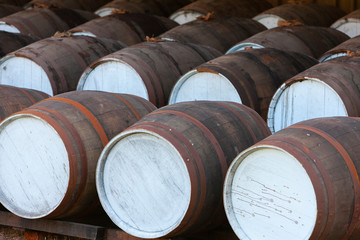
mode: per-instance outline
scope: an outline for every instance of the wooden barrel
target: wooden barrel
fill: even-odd
[[[39,40],[38,38],[28,35],[21,34],[17,33],[12,33],[1,31],[0,32],[0,57],[2,57],[9,53],[19,49]]]
[[[329,240],[346,239],[360,239],[359,219],[360,213],[360,184],[359,180],[360,166],[360,118],[337,117],[308,120],[291,126],[276,133],[246,150],[237,156],[229,168],[224,185],[224,204],[228,219],[234,231],[240,239],[292,239],[296,240],[311,239],[325,239]]]
[[[30,1],[31,0],[0,0],[1,5],[2,4],[6,4],[18,6],[23,7],[26,3]]]
[[[36,103],[49,97],[50,96],[42,92],[30,89],[19,88],[6,85],[0,85],[0,121],[4,120],[7,117]]]
[[[238,42],[244,40],[257,33],[258,33],[267,29],[261,24],[251,19],[234,17],[232,18],[211,18],[207,20],[196,20],[176,27],[160,35],[159,38],[173,41],[188,42],[197,44],[208,45],[224,53],[231,47]]]
[[[15,114],[4,120],[0,126],[1,164],[0,176],[1,202],[7,209],[15,214],[24,218],[34,219],[46,217],[51,218],[69,218],[89,214],[100,205],[96,195],[95,174],[96,164],[102,150],[109,140],[156,108],[144,99],[135,96],[91,91],[80,91],[61,94],[43,101]]]
[[[348,36],[341,32],[331,28],[311,26],[291,26],[287,27],[282,27],[270,29],[259,33],[233,46],[227,53],[243,50],[246,48],[260,48],[267,47],[290,51],[294,51],[318,58],[324,53],[330,49],[349,39]]]
[[[111,140],[103,151],[99,160],[96,172],[96,181],[98,193],[103,207],[114,223],[127,233],[142,238],[160,238],[188,234],[195,231],[206,231],[219,224],[223,223],[224,212],[222,204],[222,187],[227,168],[235,156],[244,149],[269,135],[269,131],[265,123],[258,114],[245,106],[237,103],[229,102],[219,102],[198,101],[170,105],[153,112]]]
[[[360,29],[359,31],[360,25],[360,9],[359,9],[350,13],[334,22],[331,26],[331,27],[336,29],[346,34],[350,37],[352,38],[356,36],[360,35]]]
[[[36,9],[32,9],[21,11],[6,17],[0,19],[0,31],[4,31],[17,33],[28,34],[41,38],[45,38],[51,36],[58,31],[66,31],[70,27],[53,12],[48,9],[38,8]]]
[[[217,17],[239,17],[250,18],[272,7],[272,5],[265,0],[224,0],[220,1],[216,0],[197,0],[181,8],[173,13],[169,18],[181,24],[183,24],[195,20],[200,16],[205,16],[209,13],[211,13]]]
[[[199,66],[182,76],[177,82],[173,88],[169,100],[169,104],[180,102],[204,100],[219,101],[232,101],[240,103],[250,107],[255,110],[266,120],[269,106],[272,96],[281,85],[286,80],[318,63],[316,59],[296,52],[287,52],[275,49],[267,48],[261,49],[251,49],[222,56],[212,60]]]
[[[132,94],[145,98],[154,104],[158,107],[166,105],[172,88],[180,76],[199,65],[221,55],[222,54],[213,48],[201,45],[187,43],[173,42],[144,42],[123,49],[119,51],[104,57],[95,62],[86,69],[82,75],[78,84],[77,90],[96,90]]]
[[[86,67],[96,60],[102,57],[118,50],[124,47],[122,43],[114,40],[80,36],[63,37],[54,37],[41,40],[9,54],[0,60],[0,83],[20,87],[30,88],[44,92],[52,96],[61,93],[74,90],[82,73]]]
[[[95,12],[100,16],[106,16],[111,14],[115,11],[123,11],[133,13],[141,13],[150,14],[168,17],[171,14],[176,10],[190,3],[192,0],[113,0],[107,4],[102,6]]]
[[[127,45],[131,45],[145,41],[146,37],[158,36],[160,34],[178,25],[178,24],[168,18],[145,14],[139,13],[130,13],[126,14],[115,14],[95,19],[86,23],[69,30],[74,35],[81,35],[108,38],[121,41]]]
[[[316,26],[328,27],[337,20],[345,15],[345,12],[334,6],[327,5],[309,4],[282,4],[282,5],[269,9],[256,16],[253,18],[261,23],[268,28],[274,28],[279,26],[279,21],[296,21],[305,25]]]
[[[16,6],[13,5],[0,3],[0,18],[2,18],[15,13],[24,10],[20,7]]]
[[[49,5],[61,8],[78,9],[85,10],[93,12],[100,7],[105,4],[109,2],[111,0],[33,0],[26,4],[25,8],[31,8],[35,6],[44,5]]]
[[[320,62],[322,62],[341,57],[346,56],[351,56],[358,55],[360,51],[360,36],[356,37],[354,37],[338,45],[324,53],[319,59]]]
[[[97,15],[91,12],[83,10],[64,8],[49,8],[69,26],[69,28],[72,28],[89,21],[98,17]]]
[[[275,93],[269,107],[268,116],[268,125],[272,132],[275,132],[300,121],[321,117],[342,116],[360,116],[360,57],[342,57],[318,64],[299,74],[286,81]]]

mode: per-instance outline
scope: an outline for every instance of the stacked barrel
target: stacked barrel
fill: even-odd
[[[359,151],[360,141],[360,39],[357,35],[357,12],[348,15],[337,7],[312,3],[289,3],[273,6],[266,0],[129,0],[76,1],[32,0],[0,3],[0,203],[17,217],[35,220],[44,218],[76,221],[97,216],[104,212],[115,225],[135,238],[163,238],[207,236],[217,229],[226,229],[229,223],[238,239],[358,239],[360,235],[360,183],[358,174],[360,167]]]

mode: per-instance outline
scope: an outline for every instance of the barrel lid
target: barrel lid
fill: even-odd
[[[346,108],[341,98],[335,90],[327,84],[319,79],[311,77],[302,77],[283,84],[275,93],[269,105],[268,118],[267,122],[270,129],[273,133],[298,122],[305,120],[321,117],[344,116],[348,116]]]
[[[62,139],[54,128],[44,120],[36,116],[29,114],[15,114],[3,121],[0,125],[0,199],[3,206],[16,215],[25,218],[34,219],[41,218],[50,214],[60,205],[67,191],[70,175],[68,154]]]
[[[186,164],[177,149],[167,140],[154,132],[141,129],[135,129],[124,132],[112,139],[103,151],[99,159],[96,172],[96,184],[101,203],[107,214],[116,225],[126,232],[134,236],[144,238],[156,238],[165,236],[179,226],[185,215],[190,204],[191,190],[191,184],[189,175]]]
[[[0,31],[2,31],[14,33],[21,33],[19,29],[14,26],[7,23],[3,21],[0,21]]]
[[[148,91],[142,78],[136,70],[131,66],[125,62],[115,58],[105,58],[96,62],[85,70],[80,78],[77,88],[77,90],[91,90],[104,91],[108,92],[130,94],[138,96],[143,98],[149,101],[149,96]]]
[[[112,14],[113,10],[114,11],[118,9],[111,7],[103,7],[105,8],[101,8],[95,11],[95,15],[96,14],[101,17],[107,16]]]
[[[96,35],[90,32],[86,31],[75,31],[77,32],[72,32],[72,35],[75,36],[86,36],[93,37],[97,37]]]
[[[232,53],[235,52],[244,50],[248,48],[258,49],[263,48],[265,47],[259,44],[248,42],[242,42],[240,43],[239,43],[235,45],[226,52],[226,54]]]
[[[169,18],[174,21],[178,23],[179,24],[183,24],[196,20],[198,17],[206,15],[202,13],[192,10],[179,10],[172,14]]]
[[[351,38],[355,37],[359,35],[360,35],[360,31],[359,27],[360,23],[360,19],[358,18],[342,18],[340,19],[331,25],[331,28],[333,28],[344,33],[350,37]]]
[[[283,239],[302,240],[309,239],[315,227],[317,216],[317,204],[315,191],[310,178],[306,171],[298,160],[289,153],[282,149],[273,146],[261,145],[257,145],[246,150],[238,155],[230,166],[225,180],[224,189],[224,204],[227,217],[231,226],[238,237],[245,240],[256,239]]]
[[[240,103],[242,103],[241,98],[235,87],[233,85],[225,76],[220,73],[215,72],[210,70],[202,69],[195,69],[188,72],[179,79],[173,88],[169,100],[169,104],[174,104],[174,103],[190,101],[206,100],[213,101],[230,101]]]
[[[44,70],[39,64],[32,60],[28,58],[23,56],[10,54],[6,56],[0,60],[0,84],[3,84],[12,86],[32,89],[40,91],[52,96],[53,94],[53,89],[51,84],[49,78]]]
[[[281,21],[285,21],[285,19],[281,18],[281,17],[274,14],[260,14],[254,17],[253,18],[253,19],[259,22],[265,26],[265,27],[269,29],[278,27],[278,22]]]

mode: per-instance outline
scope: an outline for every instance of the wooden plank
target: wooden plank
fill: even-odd
[[[83,238],[93,240],[97,240],[104,239],[104,233],[105,231],[103,227],[95,226],[84,224],[55,220],[35,219],[37,220],[24,219],[17,216],[13,214],[8,212],[0,211],[0,225],[21,228],[31,230],[51,233],[63,235],[73,237]]]

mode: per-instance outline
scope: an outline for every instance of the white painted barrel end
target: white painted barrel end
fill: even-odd
[[[261,14],[254,17],[253,16],[253,20],[257,21],[262,24],[267,28],[270,29],[278,27],[278,21],[284,21],[284,19],[276,15],[272,14]]]
[[[93,37],[97,37],[96,35],[90,32],[84,31],[77,31],[75,32],[71,32],[73,36],[84,36]]]
[[[96,184],[101,203],[106,212],[112,221],[119,227],[126,232],[134,236],[144,238],[158,238],[166,235],[179,226],[186,213],[190,203],[191,189],[191,185],[190,178],[185,161],[177,150],[172,144],[162,137],[153,132],[142,130],[133,130],[122,133],[110,141],[103,151],[99,159],[96,172]]]
[[[126,63],[121,61],[117,59],[112,59],[108,58],[96,63],[94,66],[91,66],[86,69],[81,76],[76,90],[92,90],[109,92],[118,93],[130,94],[138,96],[143,98],[149,101],[149,96],[148,91],[140,75],[136,71],[135,69]]]
[[[283,84],[275,93],[270,103],[267,123],[272,133],[276,132],[284,128],[301,121],[322,117],[344,116],[348,116],[345,105],[339,95],[331,87],[321,80],[314,78],[304,78],[292,82],[289,84]]]
[[[112,14],[112,12],[117,10],[116,8],[108,7],[106,8],[101,8],[95,11],[95,14],[101,17],[107,16]]]
[[[225,180],[224,189],[224,205],[227,217],[231,226],[238,237],[243,240],[260,239],[268,240],[279,239],[285,239],[302,240],[309,239],[315,227],[317,215],[317,202],[314,188],[310,178],[306,171],[294,156],[283,150],[272,146],[260,145],[248,149],[238,155],[230,166]]]
[[[330,53],[323,56],[319,59],[319,61],[320,63],[331,60],[337,58],[344,57],[342,56],[347,56],[347,52],[339,52],[335,53]]]
[[[242,42],[244,43],[240,43],[235,45],[226,52],[226,54],[233,53],[233,52],[242,51],[248,48],[258,49],[263,48],[265,47],[259,44],[248,42]]]
[[[34,61],[28,58],[12,55],[8,55],[0,60],[0,84],[3,84],[18,87],[32,89],[40,91],[48,94],[53,97],[53,91],[51,83],[46,73],[42,67]]]
[[[355,37],[360,35],[360,19],[354,18],[347,18],[345,19],[341,19],[332,24],[331,27],[346,34],[347,35],[351,38]]]
[[[240,103],[242,103],[241,98],[235,87],[233,85],[227,78],[220,73],[216,73],[211,71],[204,71],[206,70],[199,71],[196,69],[190,71],[181,77],[177,82],[173,88],[169,100],[169,104],[179,103],[180,102],[205,100],[210,101],[230,101]]]
[[[41,218],[49,215],[59,206],[63,199],[68,188],[70,171],[68,153],[61,138],[55,129],[44,120],[30,114],[15,114],[3,121],[0,126],[0,199],[3,206],[16,215],[24,218],[33,219]]]
[[[185,11],[178,11],[172,14],[169,18],[174,21],[181,25],[195,20],[198,18],[196,17],[204,16],[204,14],[196,11],[183,10]]]
[[[13,33],[21,33],[19,29],[12,25],[7,24],[6,22],[0,21],[0,31],[3,31]]]

